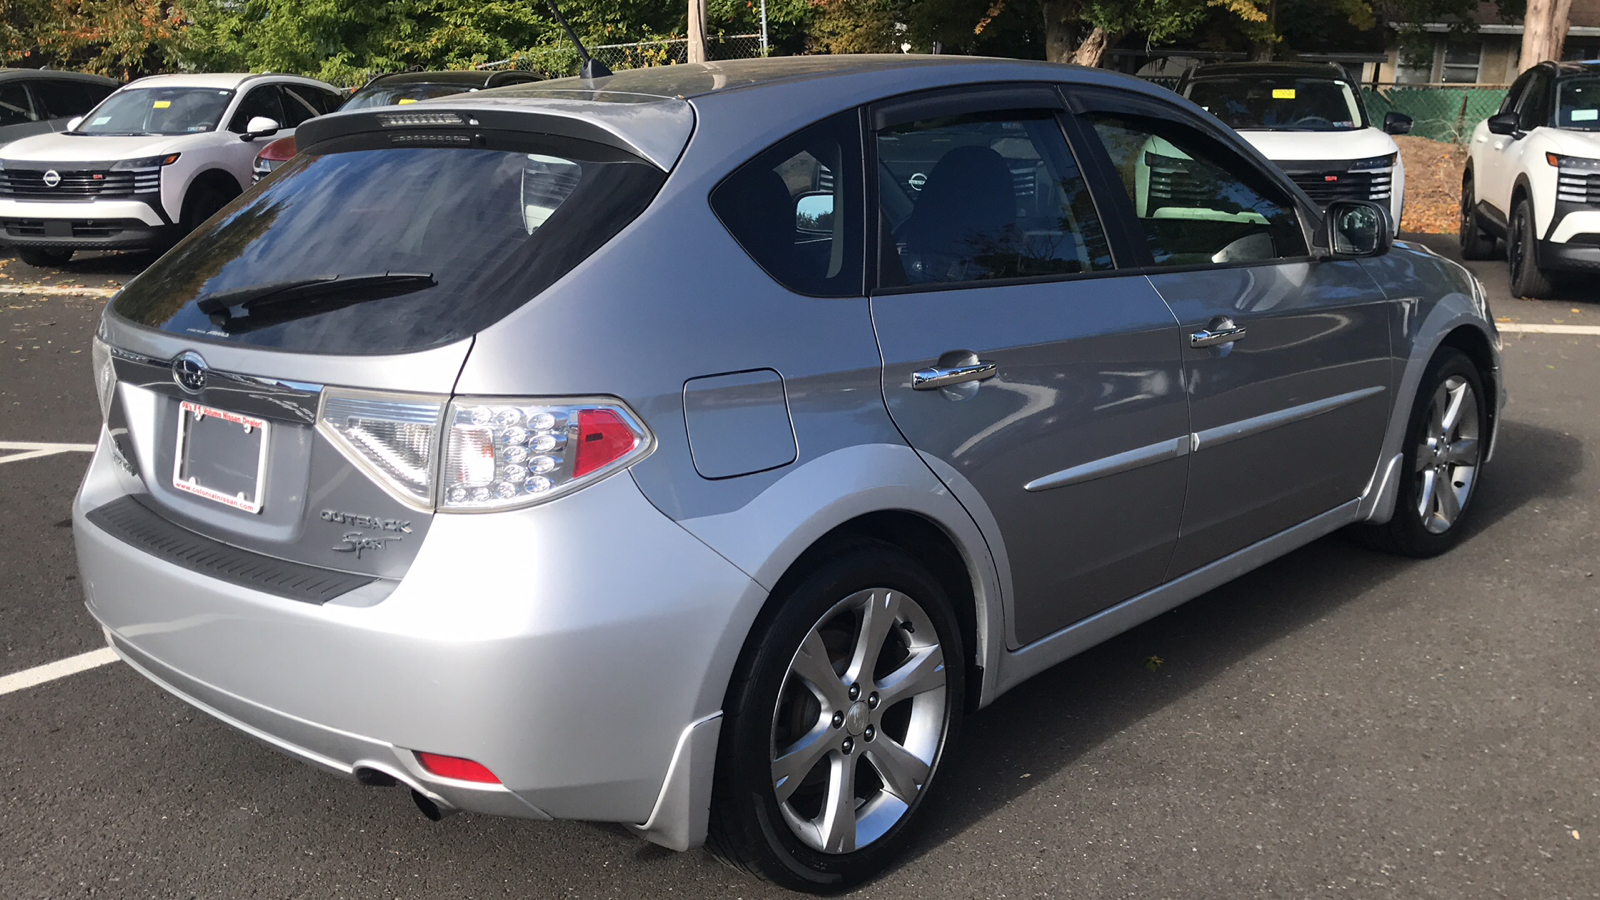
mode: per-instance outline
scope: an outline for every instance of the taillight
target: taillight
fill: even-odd
[[[472,760],[418,751],[415,755],[424,769],[434,775],[445,778],[479,783],[500,784],[500,780],[488,768]]]
[[[330,389],[325,393],[318,428],[348,458],[404,503],[417,508],[430,509],[433,503],[434,472],[443,399],[435,397],[365,393]]]
[[[343,454],[396,497],[414,508],[453,512],[497,511],[527,506],[575,491],[643,458],[653,447],[650,433],[625,405],[611,399],[555,400],[512,398],[463,398],[448,402],[440,397],[370,393],[330,388],[325,391],[318,428]]]
[[[96,389],[103,422],[107,422],[116,386],[116,377],[109,345],[97,334],[92,341],[91,355]]]
[[[641,459],[650,449],[650,434],[625,406],[611,401],[557,401],[526,399],[476,398],[455,400],[450,406],[438,506],[441,511],[488,511],[524,506],[568,493]]]

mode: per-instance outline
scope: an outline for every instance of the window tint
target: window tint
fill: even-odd
[[[279,123],[292,129],[307,120],[322,114],[322,110],[313,103],[310,97],[312,90],[297,86],[283,86],[281,100],[286,118]]]
[[[1165,266],[1234,263],[1306,256],[1307,247],[1293,203],[1243,158],[1189,129],[1174,123],[1139,117],[1093,114],[1088,117],[1105,148],[1134,207],[1139,228],[1145,236],[1155,264]]]
[[[920,121],[881,130],[877,136],[879,184],[880,239],[894,244],[883,248],[881,282],[885,285],[948,285],[999,279],[1065,275],[1112,268],[1110,250],[1084,181],[1074,163],[1053,110],[1012,110]]]
[[[281,101],[278,87],[274,85],[263,85],[251,89],[241,101],[229,125],[229,130],[238,133],[244,133],[247,129],[248,123],[253,117],[264,116],[272,119],[282,125],[285,121],[285,115]]]
[[[738,243],[771,277],[792,291],[817,296],[854,296],[862,293],[863,222],[859,125],[855,112],[835,116],[788,138],[751,160],[723,181],[711,194],[712,209]]]
[[[85,114],[114,90],[113,86],[87,83],[60,81],[39,81],[30,85],[37,105],[41,108],[41,114],[48,118],[68,118]]]
[[[1513,82],[1496,114],[1502,114],[1515,111],[1519,100],[1536,72],[1530,71],[1524,73]]]
[[[14,81],[0,84],[0,126],[8,126],[32,122],[38,119],[32,109],[27,92],[21,82]]]
[[[112,311],[133,322],[196,340],[271,347],[314,353],[400,353],[460,339],[485,328],[530,300],[601,246],[647,207],[666,176],[654,167],[619,150],[562,138],[486,132],[480,146],[393,146],[389,134],[363,134],[332,140],[285,163],[282,170],[208,221],[118,293]],[[288,281],[386,273],[431,274],[433,286],[360,302],[339,302],[232,309],[225,315],[201,305],[209,297]]]
[[[1520,130],[1527,131],[1549,124],[1551,109],[1551,81],[1543,72],[1536,74],[1528,87],[1528,91],[1519,111],[1518,126]]]

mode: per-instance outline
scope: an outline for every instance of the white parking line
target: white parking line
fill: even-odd
[[[118,661],[117,653],[107,647],[0,677],[0,696],[22,690]]]
[[[95,444],[57,443],[0,441],[0,451],[24,451],[0,457],[0,465],[30,459],[69,452],[94,452]]]
[[[1499,331],[1513,333],[1565,334],[1566,335],[1600,335],[1600,326],[1586,325],[1501,323],[1500,323],[1496,323]]]
[[[108,298],[114,295],[120,288],[102,288],[79,286],[36,285],[0,285],[0,295],[70,296],[81,296],[101,298]]]

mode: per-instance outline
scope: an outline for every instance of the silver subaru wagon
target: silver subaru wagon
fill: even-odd
[[[667,848],[712,847],[754,873],[800,890],[836,890],[880,873],[902,849],[964,717],[1035,673],[1297,547],[1343,527],[1383,550],[1429,557],[1458,541],[1504,403],[1497,334],[1479,284],[1458,265],[1394,240],[1387,212],[1365,201],[1336,201],[1325,214],[1237,135],[1176,94],[1104,71],[997,60],[867,56],[757,60],[630,71],[328,116],[301,126],[301,154],[190,236],[111,300],[93,348],[104,428],[73,513],[88,608],[128,664],[186,702],[289,755],[367,784],[404,786],[430,818],[456,812],[620,822]]]

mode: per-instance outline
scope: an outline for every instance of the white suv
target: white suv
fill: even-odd
[[[250,185],[257,138],[291,133],[302,121],[335,109],[343,95],[327,83],[296,76],[249,74],[155,75],[123,86],[61,133],[27,137],[0,148],[0,244],[9,245],[30,265],[62,265],[79,249],[144,249],[165,247],[210,217]]]
[[[1401,220],[1404,195],[1404,164],[1393,136],[1411,132],[1412,117],[1390,111],[1379,125],[1371,121],[1358,84],[1336,64],[1261,62],[1257,63],[1221,63],[1197,67],[1184,77],[1175,90],[1234,129],[1291,178],[1312,200],[1325,208],[1333,200],[1369,200],[1387,207],[1396,226]]]
[[[1552,276],[1600,272],[1600,64],[1544,62],[1525,72],[1512,85],[1498,113],[1476,126],[1462,185],[1460,235],[1462,255],[1469,259],[1485,259],[1495,252],[1497,239],[1505,239],[1513,293],[1525,297],[1546,297],[1552,292]]]

